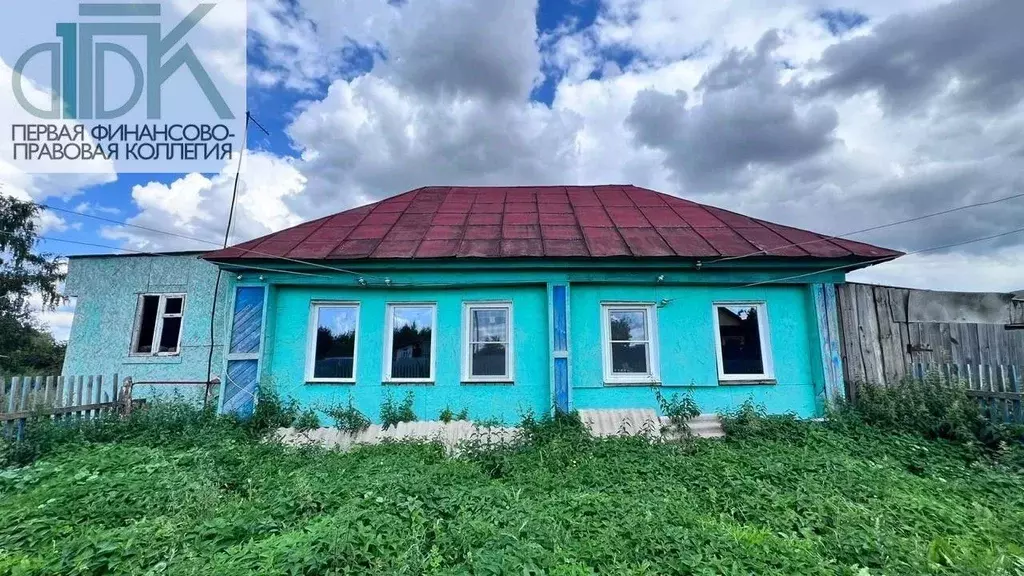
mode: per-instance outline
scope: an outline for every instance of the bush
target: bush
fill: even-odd
[[[260,437],[280,428],[290,427],[298,417],[300,412],[297,401],[293,398],[283,401],[278,394],[274,385],[270,383],[260,385],[253,415],[246,423],[248,429],[253,436]]]
[[[763,405],[759,405],[748,399],[735,410],[721,414],[722,427],[728,439],[740,440],[744,439],[765,440],[789,440],[803,438],[808,430],[808,423],[801,421],[795,414],[775,415],[769,415]]]
[[[328,407],[324,412],[335,421],[336,428],[340,431],[355,434],[364,431],[371,425],[371,421],[361,412],[355,407],[351,398],[350,398],[347,405],[339,405]]]
[[[187,403],[177,397],[170,400],[157,400],[135,409],[128,418],[122,418],[116,414],[107,414],[88,420],[71,417],[56,419],[40,414],[26,420],[20,441],[0,443],[0,466],[25,466],[40,458],[56,452],[65,447],[93,443],[136,442],[154,445],[173,445],[186,446],[201,445],[213,438],[232,438],[243,440],[249,433],[249,429],[232,416],[218,416],[212,407],[206,408]]]
[[[405,396],[401,403],[396,403],[390,391],[384,398],[381,405],[381,423],[384,428],[388,428],[396,425],[401,422],[412,422],[417,420],[413,407],[414,403],[414,394],[410,391]]]
[[[439,420],[447,424],[453,421],[464,421],[469,419],[468,408],[463,408],[459,413],[454,413],[450,407],[451,406],[446,406],[440,413],[438,417]]]
[[[687,393],[681,397],[677,394],[673,394],[672,398],[666,398],[658,388],[653,389],[657,401],[663,414],[669,418],[670,426],[674,431],[684,434],[689,435],[688,421],[700,415],[701,411],[698,405],[691,395]]]
[[[997,435],[994,429],[990,431],[976,401],[966,394],[967,386],[959,380],[946,380],[932,372],[922,380],[910,377],[906,377],[888,386],[873,384],[860,384],[855,399],[850,403],[836,407],[833,411],[841,414],[852,410],[861,422],[887,430],[919,434],[932,439],[940,438],[960,442],[967,442]]]
[[[304,432],[319,429],[321,426],[319,418],[315,410],[310,408],[302,411],[294,423],[294,427],[296,430]]]

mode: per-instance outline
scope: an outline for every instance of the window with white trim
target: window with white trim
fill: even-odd
[[[436,322],[436,304],[393,303],[387,305],[385,344],[385,367],[384,380],[390,382],[432,382],[434,378],[435,350],[436,340],[434,333]]]
[[[307,382],[355,382],[359,317],[359,306],[355,303],[320,302],[312,304],[306,378]]]
[[[655,305],[643,303],[615,303],[602,305],[602,325],[604,372],[605,381],[611,383],[656,383],[660,378]]]
[[[512,304],[507,302],[465,303],[463,318],[464,327],[463,348],[463,380],[468,381],[509,381],[513,380],[512,353]]]
[[[154,355],[177,355],[180,350],[185,294],[141,294],[138,299],[135,323],[133,328],[131,354],[139,356]]]
[[[719,378],[725,381],[769,380],[774,378],[768,326],[767,308],[765,302],[731,302],[729,303],[715,303],[713,307],[715,336]]]

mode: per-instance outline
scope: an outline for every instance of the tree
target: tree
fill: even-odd
[[[59,291],[59,283],[64,280],[65,274],[59,258],[55,255],[34,252],[38,236],[36,218],[39,209],[35,204],[0,195],[0,373],[22,371],[59,370],[63,359],[63,345],[59,344],[33,320],[28,298],[34,293],[41,294],[44,308],[53,309],[65,300]]]

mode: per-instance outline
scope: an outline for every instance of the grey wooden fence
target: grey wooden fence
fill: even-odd
[[[5,433],[19,436],[27,419],[39,414],[60,418],[91,419],[115,410],[118,406],[118,397],[121,392],[118,377],[115,373],[109,380],[102,375],[90,376],[59,376],[13,377],[5,379],[0,397],[0,422]]]
[[[963,382],[968,387],[967,394],[977,400],[984,413],[992,420],[1010,423],[1024,423],[1024,413],[1022,413],[1022,400],[1024,400],[1024,383],[1021,378],[1024,373],[1018,366],[957,364],[949,363],[915,363],[913,367],[913,376],[922,380],[932,375],[947,382],[956,381]]]
[[[1024,367],[1024,330],[1018,329],[1024,327],[1024,301],[1014,300],[1007,294],[983,294],[940,292],[851,283],[839,286],[837,291],[840,316],[844,375],[848,389],[860,382],[888,383],[912,374],[917,364],[991,366]]]

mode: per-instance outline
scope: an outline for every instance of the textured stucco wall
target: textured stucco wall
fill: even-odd
[[[70,260],[65,293],[77,300],[63,372],[67,376],[103,375],[108,379],[116,372],[121,379],[129,375],[137,382],[170,381],[204,381],[207,376],[207,360],[210,349],[210,322],[217,268],[191,254],[162,256],[78,257]],[[157,357],[129,356],[138,296],[143,293],[186,293],[180,355]],[[226,303],[234,282],[233,275],[226,272],[221,279],[220,297],[214,326],[213,375],[219,375],[222,369],[221,347],[225,332]],[[173,393],[174,388],[167,386],[140,387],[135,390],[138,397],[151,396],[154,392]],[[198,394],[202,386],[183,386],[178,389],[184,394]]]
[[[665,396],[690,391],[704,413],[711,413],[733,409],[749,398],[763,405],[772,413],[794,412],[805,417],[816,416],[815,393],[823,385],[816,323],[810,312],[814,308],[808,286],[770,286],[747,288],[727,286],[644,286],[578,284],[571,287],[571,381],[574,408],[580,409],[633,408],[658,408],[652,389],[644,386],[608,386],[603,383],[600,303],[610,301],[669,302],[656,308],[662,385]],[[713,303],[723,301],[762,301],[766,303],[776,384],[750,385],[719,382],[715,346],[717,336],[713,327]]]
[[[294,397],[304,405],[323,407],[333,404],[346,404],[351,396],[354,405],[378,423],[381,401],[389,392],[398,401],[411,391],[415,398],[415,410],[419,419],[432,420],[448,405],[456,412],[466,407],[473,419],[499,418],[506,422],[517,422],[523,412],[545,413],[550,407],[547,296],[544,285],[522,287],[403,290],[315,287],[279,287],[272,295],[268,314],[272,329],[264,355],[263,380],[272,382],[283,397]],[[515,384],[462,383],[461,354],[463,301],[507,300],[513,303],[513,316]],[[383,384],[386,304],[403,302],[437,303],[435,383],[429,384]],[[358,301],[360,305],[357,339],[356,380],[355,384],[305,383],[305,371],[309,338],[310,310],[312,301]]]

